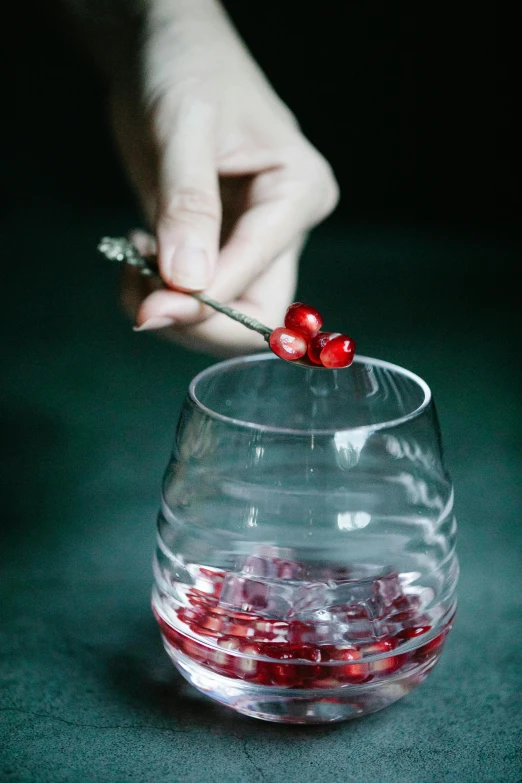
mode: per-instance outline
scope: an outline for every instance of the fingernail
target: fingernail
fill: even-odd
[[[175,248],[170,264],[169,276],[172,283],[177,288],[193,290],[202,290],[209,283],[211,274],[211,264],[207,254],[204,250],[197,248],[183,247]]]
[[[166,316],[158,316],[150,318],[143,323],[139,326],[134,326],[132,331],[138,332],[150,330],[155,330],[164,328],[175,324],[175,320],[173,318]]]

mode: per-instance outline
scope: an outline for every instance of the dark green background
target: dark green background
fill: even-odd
[[[203,782],[218,779],[226,783],[441,783],[515,783],[520,780],[520,618],[520,401],[518,291],[513,275],[520,258],[520,198],[515,182],[511,24],[490,15],[452,22],[395,12],[321,4],[321,18],[295,14],[296,6],[230,4],[249,42],[310,135],[333,162],[346,195],[335,217],[315,233],[304,255],[299,295],[324,310],[328,322],[355,335],[361,352],[399,363],[422,375],[433,388],[440,415],[448,467],[455,481],[461,570],[459,614],[440,665],[421,688],[384,712],[334,727],[296,729],[255,722],[211,704],[181,682],[164,654],[149,608],[150,564],[160,483],[187,383],[213,359],[168,346],[151,335],[135,335],[116,306],[117,273],[98,258],[94,249],[101,234],[121,234],[139,221],[110,146],[99,83],[55,31],[45,10],[23,4],[11,42],[11,62],[17,65],[6,88],[7,114],[1,231],[3,255],[1,445],[2,466],[0,780],[39,783]]]

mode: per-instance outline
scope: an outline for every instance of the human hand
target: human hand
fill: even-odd
[[[155,0],[149,4],[139,88],[133,78],[116,79],[112,88],[112,122],[122,155],[148,220],[155,229],[156,239],[139,231],[132,237],[142,253],[158,252],[159,269],[169,291],[127,269],[123,290],[124,305],[141,329],[159,329],[176,343],[221,355],[231,355],[263,347],[263,338],[223,316],[210,311],[182,291],[204,290],[209,296],[229,304],[271,326],[278,326],[294,293],[299,255],[308,231],[333,209],[338,198],[336,182],[326,161],[302,135],[292,114],[275,94],[214,0]]]

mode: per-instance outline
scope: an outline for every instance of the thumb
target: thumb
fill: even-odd
[[[204,289],[212,279],[218,256],[221,221],[221,205],[215,154],[214,113],[210,106],[200,101],[191,100],[182,104],[176,113],[173,125],[169,127],[160,153],[159,206],[156,230],[158,243],[160,272],[165,282],[175,288],[188,291]]]

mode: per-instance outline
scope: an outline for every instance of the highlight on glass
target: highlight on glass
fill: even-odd
[[[154,567],[155,581],[152,603],[167,652],[182,675],[206,695],[242,713],[267,720],[294,723],[321,723],[357,717],[386,707],[420,685],[438,661],[455,614],[458,565],[456,558],[452,484],[443,464],[439,426],[429,386],[412,372],[382,361],[358,356],[349,368],[316,373],[262,354],[217,363],[193,379],[179,422],[172,459],[166,471]]]

